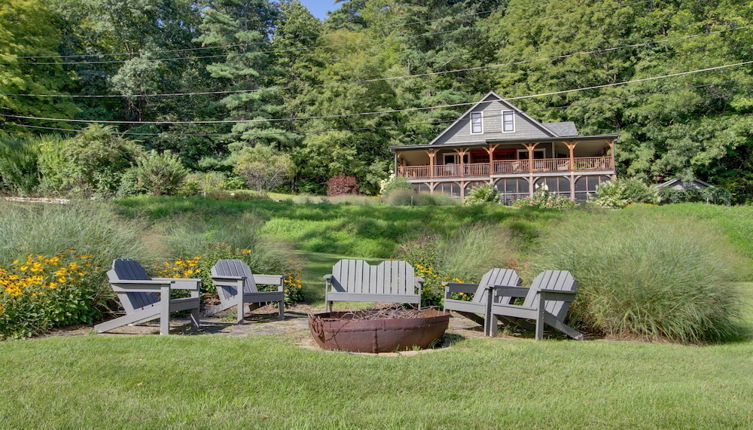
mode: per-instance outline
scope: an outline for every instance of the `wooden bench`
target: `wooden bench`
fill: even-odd
[[[414,268],[408,262],[391,260],[383,262],[376,266],[372,266],[362,260],[344,259],[339,261],[333,266],[332,273],[324,276],[325,284],[325,303],[327,312],[331,312],[333,302],[369,302],[414,304],[420,308],[423,279],[415,276]]]

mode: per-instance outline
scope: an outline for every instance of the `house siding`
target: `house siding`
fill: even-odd
[[[551,136],[515,110],[515,132],[502,132],[502,110],[514,110],[507,105],[497,100],[491,100],[480,104],[464,116],[453,126],[441,135],[433,144],[437,145],[477,142],[499,139],[544,138]],[[471,134],[470,123],[470,115],[474,112],[483,112],[483,134]]]

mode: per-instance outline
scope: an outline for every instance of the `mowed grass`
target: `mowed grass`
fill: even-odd
[[[89,336],[70,338],[59,337],[0,343],[3,365],[0,369],[0,420],[5,428],[305,428],[608,428],[749,428],[753,423],[753,341],[707,346],[690,346],[625,342],[471,338],[460,340],[449,349],[407,357],[380,357],[302,349],[293,337],[265,336],[238,337],[201,335],[124,337]],[[746,317],[753,323],[753,308],[749,305]],[[753,284],[742,286],[750,299]]]

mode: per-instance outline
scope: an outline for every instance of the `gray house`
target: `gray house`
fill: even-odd
[[[463,198],[472,188],[492,183],[499,191],[503,202],[508,204],[517,199],[530,197],[538,186],[546,184],[550,192],[562,195],[577,201],[585,201],[600,183],[615,177],[614,150],[618,134],[581,136],[573,122],[544,123],[537,121],[495,93],[491,91],[431,141],[425,144],[398,146],[392,146],[396,174],[406,178],[417,191],[440,192]]]

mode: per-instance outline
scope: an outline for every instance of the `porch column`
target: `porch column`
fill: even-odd
[[[570,196],[572,200],[575,200],[575,193],[574,188],[575,184],[574,173],[575,169],[574,158],[574,150],[576,146],[577,142],[565,142],[565,144],[569,150],[569,161],[570,165],[568,170],[570,171]]]
[[[432,149],[427,151],[427,154],[429,158],[429,165],[430,169],[429,174],[429,178],[433,178],[434,176],[434,164],[436,152],[436,150]]]
[[[529,182],[529,197],[532,198],[534,191],[533,170],[534,150],[538,145],[538,143],[529,143],[524,145],[528,152],[528,158],[529,164],[528,162]]]
[[[400,175],[398,171],[398,156],[396,151],[394,154],[394,172],[396,177]]]
[[[609,144],[610,149],[611,165],[612,170],[616,171],[615,156],[615,140],[611,140]]]
[[[493,184],[493,181],[492,176],[494,172],[493,154],[496,149],[498,145],[487,146],[486,150],[488,154],[489,158],[489,168],[490,184],[494,185]]]
[[[469,151],[466,149],[456,149],[456,153],[457,153],[459,158],[460,176],[461,180],[460,185],[460,196],[463,200],[465,196],[465,188],[464,183],[461,179],[465,177],[464,162],[464,155]]]

